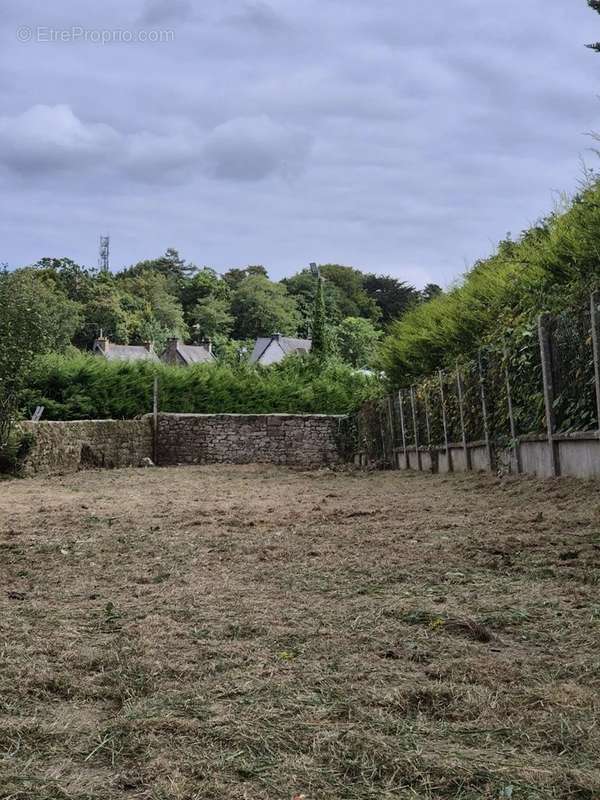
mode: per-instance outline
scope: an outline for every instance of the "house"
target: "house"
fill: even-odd
[[[308,339],[300,339],[283,336],[282,334],[277,333],[268,338],[261,338],[257,339],[249,363],[258,364],[265,366],[280,362],[286,356],[292,354],[306,354],[310,352],[312,342]]]
[[[187,345],[176,338],[169,338],[166,348],[160,357],[161,361],[171,365],[188,366],[200,363],[215,363],[215,357],[212,351],[212,344],[210,340],[207,340],[198,345]]]
[[[111,342],[106,337],[102,336],[94,341],[93,350],[94,354],[110,360],[130,361],[145,360],[158,361],[158,357],[155,352],[151,343],[147,343],[137,346],[115,344]]]

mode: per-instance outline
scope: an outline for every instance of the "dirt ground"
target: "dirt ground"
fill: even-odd
[[[33,800],[149,798],[160,800],[336,798],[600,798],[600,484],[571,481],[502,480],[481,476],[427,476],[397,473],[307,472],[254,466],[91,472],[60,478],[0,483],[0,797]]]

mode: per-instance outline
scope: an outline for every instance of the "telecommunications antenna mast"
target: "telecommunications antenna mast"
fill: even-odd
[[[99,257],[98,266],[102,272],[109,272],[109,249],[110,239],[108,235],[104,236],[100,236]]]

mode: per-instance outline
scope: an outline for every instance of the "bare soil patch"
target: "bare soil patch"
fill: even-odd
[[[33,800],[149,798],[156,800],[339,798],[508,798],[529,800],[600,797],[600,593],[600,484],[571,481],[500,480],[483,476],[427,476],[397,473],[301,472],[271,467],[220,467],[89,472],[63,478],[0,483],[0,797]]]

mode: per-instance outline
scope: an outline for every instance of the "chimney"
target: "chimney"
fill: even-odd
[[[105,354],[109,351],[110,343],[108,339],[102,335],[96,339],[95,338],[94,345],[94,350],[99,350]]]
[[[149,352],[152,352],[153,346],[152,342],[148,341],[142,343],[144,348]]]
[[[212,354],[212,340],[209,338],[201,341],[201,345],[205,347],[209,354]]]
[[[282,336],[282,334],[278,332],[279,333],[274,333],[271,338],[272,341],[276,341],[278,342]]]

